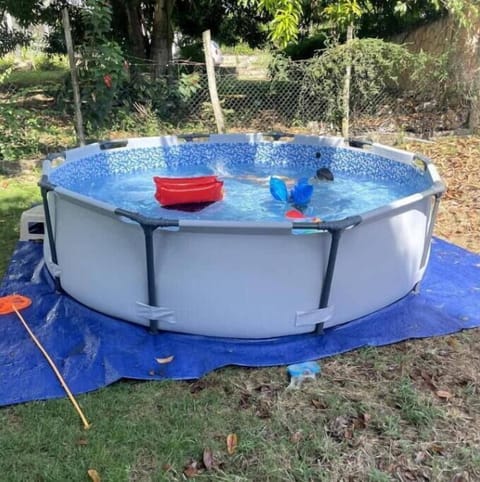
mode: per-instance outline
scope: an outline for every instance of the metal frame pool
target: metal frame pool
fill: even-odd
[[[46,219],[45,262],[59,288],[81,303],[107,315],[149,327],[154,332],[163,330],[210,336],[258,339],[308,333],[321,333],[323,329],[356,319],[395,302],[417,287],[425,272],[438,204],[445,187],[432,163],[421,156],[377,144],[355,141],[345,142],[342,138],[278,134],[229,134],[202,136],[168,136],[96,143],[66,151],[60,155],[64,164],[54,167],[53,156],[45,161],[40,183]],[[287,221],[267,222],[217,221],[151,218],[76,193],[54,182],[64,166],[72,162],[88,163],[92,156],[145,148],[169,149],[199,140],[203,143],[266,146],[281,143],[335,149],[339,156],[371,156],[410,166],[428,179],[428,188],[377,209],[333,222]],[[294,235],[304,229],[317,231],[309,235]]]

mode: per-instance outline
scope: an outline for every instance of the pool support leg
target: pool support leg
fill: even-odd
[[[138,223],[141,227],[143,231],[145,240],[145,257],[147,276],[147,293],[148,303],[150,307],[157,307],[157,302],[155,274],[153,233],[158,228],[178,228],[179,224],[179,220],[161,219],[150,218],[118,207],[114,212],[116,215],[128,218]],[[159,325],[159,321],[154,319],[150,319],[149,324],[150,332],[156,335],[160,330]]]
[[[51,258],[52,262],[56,265],[58,265],[58,260],[56,248],[50,211],[48,203],[48,192],[52,191],[56,188],[53,184],[49,183],[45,174],[41,179],[39,183],[42,199],[45,217],[45,222],[47,235],[49,243]],[[54,276],[55,289],[59,292],[63,292],[59,276]]]
[[[319,308],[320,309],[326,308],[328,305],[332,283],[338,251],[339,243],[343,230],[330,230],[331,238],[331,242],[327,266],[325,275],[322,286],[322,290],[320,299]],[[316,327],[315,334],[323,334],[323,323],[319,323]]]
[[[356,215],[337,221],[322,221],[318,222],[304,221],[295,222],[292,229],[302,229],[324,231],[330,232],[331,240],[326,270],[322,285],[319,305],[319,309],[327,308],[329,300],[337,258],[339,243],[342,235],[345,230],[353,228],[362,222],[362,216]],[[323,334],[323,323],[317,323],[314,334]]]
[[[155,283],[154,249],[153,242],[153,233],[156,228],[155,226],[141,224],[143,229],[145,238],[146,260],[147,279],[148,301],[149,306],[157,306]],[[159,331],[158,320],[150,319],[149,324],[151,334],[157,334]]]

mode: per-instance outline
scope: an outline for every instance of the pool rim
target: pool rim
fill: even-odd
[[[361,222],[372,221],[389,213],[403,210],[407,206],[427,197],[444,195],[446,186],[432,161],[423,155],[364,140],[352,139],[345,141],[342,137],[303,135],[303,134],[276,133],[193,134],[140,137],[100,141],[49,155],[42,163],[42,176],[39,182],[40,188],[48,191],[55,190],[58,194],[90,207],[138,222],[159,227],[178,227],[234,229],[283,229],[288,226],[295,230],[308,229],[327,230],[328,226],[343,226],[346,219],[338,219],[331,221],[293,221],[282,220],[276,221],[196,220],[190,219],[155,218],[121,208],[107,202],[101,201],[49,182],[48,174],[59,166],[53,166],[53,161],[60,158],[65,162],[77,161],[105,151],[116,150],[127,151],[160,141],[152,147],[162,147],[178,145],[179,141],[188,142],[201,141],[211,143],[235,143],[286,142],[280,139],[287,138],[296,143],[338,148],[369,153],[382,157],[391,161],[403,163],[424,171],[422,175],[430,175],[431,186],[424,190],[395,200],[379,207],[353,216],[361,218]],[[271,142],[265,139],[271,137]]]

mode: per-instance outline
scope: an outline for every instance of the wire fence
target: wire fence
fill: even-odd
[[[333,88],[333,95],[324,95],[321,87],[322,79],[318,79],[313,84],[311,77],[303,75],[292,76],[288,79],[276,78],[250,78],[244,72],[241,76],[229,69],[217,69],[216,74],[216,86],[227,129],[243,129],[262,130],[282,128],[308,128],[316,132],[329,134],[339,133],[344,113],[342,101],[343,87],[341,83]],[[454,109],[438,105],[436,100],[423,97],[420,102],[415,92],[394,89],[382,88],[367,97],[352,82],[350,96],[350,131],[352,135],[361,135],[373,132],[390,133],[402,131],[411,132],[424,137],[428,137],[439,131],[449,131],[458,129],[467,123],[468,111],[465,105]],[[178,125],[197,123],[211,128],[215,127],[213,112],[208,89],[207,76],[198,66],[190,75],[177,71],[167,84],[177,91],[182,91],[182,85],[192,82],[190,76],[194,76],[193,88],[181,100],[182,107],[174,114],[183,113],[176,120]]]
[[[344,114],[342,100],[343,86],[340,81],[326,96],[321,86],[329,79],[317,79],[298,73],[287,78],[263,76],[249,76],[248,71],[240,74],[233,68],[216,68],[216,85],[227,130],[274,130],[294,128],[308,129],[315,133],[339,134]],[[216,127],[204,64],[182,64],[171,69],[165,77],[154,82],[150,76],[151,64],[136,68],[137,80],[130,82],[129,91],[121,92],[118,96],[124,110],[126,104],[122,101],[129,96],[138,99],[128,105],[132,112],[141,115],[156,115],[163,121],[179,128],[203,131],[214,131]],[[350,135],[363,135],[375,132],[383,133],[410,132],[423,137],[429,137],[438,131],[453,131],[467,124],[468,110],[464,106],[457,109],[445,108],[437,104],[435,99],[424,99],[420,102],[414,92],[380,88],[366,98],[352,81],[350,96]],[[6,80],[0,83],[0,102],[22,91],[23,87],[10,83]],[[138,98],[136,91],[132,96],[132,90],[139,90],[141,83],[149,85],[150,93],[147,99]],[[55,91],[61,88],[53,83],[42,87],[53,98],[59,98]]]

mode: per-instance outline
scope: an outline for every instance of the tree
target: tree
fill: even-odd
[[[250,14],[256,11],[256,19],[261,20],[269,19],[270,39],[280,47],[297,38],[306,21],[311,23],[318,21],[321,15],[327,13],[325,20],[332,21],[332,15],[337,5],[354,7],[361,14],[356,22],[359,31],[381,36],[396,31],[403,25],[410,25],[423,19],[429,19],[444,12],[451,11],[463,24],[468,24],[471,18],[479,15],[479,3],[468,0],[419,0],[409,1],[387,0],[346,0],[339,2],[327,0],[176,0],[105,0],[97,0],[101,3],[110,3],[113,11],[112,22],[114,27],[110,35],[135,57],[152,60],[157,75],[163,72],[171,56],[174,22],[185,28],[186,10],[190,8],[199,10],[198,4],[207,15],[202,15],[211,23],[204,28],[211,28],[215,34],[219,17],[226,18],[232,11]],[[6,11],[16,18],[22,26],[41,23],[58,26],[61,10],[67,0],[58,0],[46,3],[42,0],[0,0],[0,16]],[[82,35],[82,28],[76,28],[76,9],[71,7],[74,42],[79,40],[75,35]],[[342,17],[337,15],[336,22]],[[191,19],[191,27],[195,22]]]
[[[370,23],[375,21],[377,26],[376,35],[387,19],[390,26],[396,23],[397,27],[415,24],[416,22],[430,20],[434,17],[448,12],[455,16],[462,25],[467,26],[472,25],[480,15],[480,5],[470,0],[418,0],[410,1],[388,0],[345,0],[341,1],[321,0],[314,3],[318,11],[325,14],[325,21],[340,21],[346,29],[348,21],[343,22],[342,15],[349,15],[356,9],[359,19],[359,23],[366,26]],[[297,38],[302,17],[305,9],[312,13],[312,7],[307,0],[238,0],[244,3],[252,5],[273,15],[274,19],[271,23],[271,38],[278,46],[284,46]],[[382,34],[389,34],[384,30]],[[399,30],[389,33],[397,33]]]

